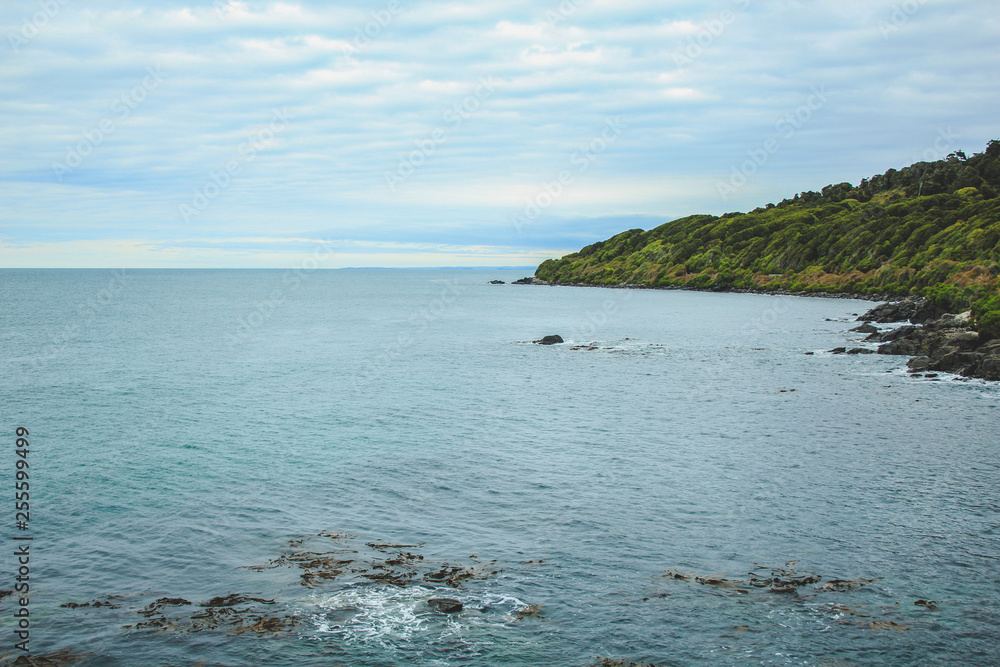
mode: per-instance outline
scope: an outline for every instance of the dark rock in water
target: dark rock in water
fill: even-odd
[[[878,334],[880,330],[876,327],[869,323],[866,323],[858,327],[851,329],[850,332],[868,334]]]
[[[58,667],[58,663],[52,661],[42,656],[31,656],[19,655],[11,664],[12,667]]]
[[[846,354],[853,355],[862,355],[873,354],[876,352],[870,349],[864,348],[853,348],[855,349],[848,350]]]
[[[562,337],[558,335],[548,335],[539,340],[533,341],[535,344],[546,345],[551,345],[565,343]]]
[[[512,282],[512,284],[519,285],[530,285],[535,284],[535,279],[532,277],[526,277]]]
[[[93,655],[93,653],[77,653],[70,649],[61,649],[47,653],[38,655],[20,655],[10,663],[4,663],[14,667],[64,667],[80,662]]]
[[[967,312],[959,315],[946,314],[936,319],[927,321],[921,326],[905,325],[893,330],[869,336],[866,340],[884,343],[878,349],[878,354],[893,355],[903,355],[913,357],[907,364],[911,372],[918,373],[929,371],[953,373],[972,378],[978,378],[995,381],[1000,380],[1000,341],[983,340],[982,336],[968,327],[971,315]]]
[[[846,351],[846,347],[838,347],[829,351],[829,353],[834,354],[845,354],[847,350]]]
[[[448,598],[434,598],[429,600],[428,601],[428,605],[444,613],[457,613],[463,611],[463,605],[460,601]]]
[[[495,285],[503,285],[507,284],[504,281],[500,280],[492,280],[491,279],[490,284]]]
[[[809,351],[810,352],[805,352],[805,355],[808,356],[814,356],[815,354],[815,352]]]

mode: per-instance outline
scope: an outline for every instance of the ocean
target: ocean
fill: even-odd
[[[530,274],[523,270],[0,270],[0,434],[5,442],[1,590],[29,584],[30,604],[19,593],[0,599],[0,660],[48,653],[83,667],[290,665],[404,666],[531,665],[586,667],[606,658],[669,665],[992,665],[1000,642],[1000,473],[998,385],[949,377],[909,377],[902,357],[829,355],[830,348],[861,346],[854,319],[873,304],[847,299],[489,284]],[[30,486],[30,517],[15,517],[17,472]],[[460,601],[463,610],[446,614],[427,602],[440,597]],[[553,333],[567,342],[547,347],[530,342]]]

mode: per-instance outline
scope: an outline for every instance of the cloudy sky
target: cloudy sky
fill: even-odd
[[[357,2],[3,0],[0,17],[0,267],[292,267],[321,246],[327,266],[532,266],[628,228],[647,228],[692,213],[743,211],[830,183],[851,181],[959,149],[977,153],[1000,134],[1000,12],[996,0],[716,0],[534,0],[368,0]]]

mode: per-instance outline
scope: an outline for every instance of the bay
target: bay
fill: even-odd
[[[601,656],[667,664],[991,664],[998,639],[998,386],[982,382],[908,377],[901,357],[829,355],[823,351],[861,340],[848,331],[869,303],[842,299],[487,284],[525,276],[524,270],[156,271],[0,271],[3,427],[12,453],[16,426],[31,430],[32,652],[69,648],[91,654],[81,665],[306,664],[385,665],[587,665]],[[188,622],[206,600],[234,592],[276,601],[253,612],[297,621],[281,633],[136,629],[152,617],[136,613],[163,596],[194,602],[169,613]],[[412,584],[398,587],[349,572],[308,588],[295,564],[253,570],[289,551],[298,539],[304,549],[351,549],[371,567],[402,551],[424,557]],[[745,585],[753,567],[780,568],[788,564],[828,579],[873,580],[849,592],[830,592],[812,584],[784,594]],[[447,563],[478,572],[456,589],[423,576]],[[746,592],[667,577],[667,570],[738,580]],[[466,603],[460,615],[442,615],[425,602],[443,594]],[[0,602],[4,636],[12,637],[14,602]],[[560,333],[568,342],[547,348],[529,341]],[[118,609],[61,606],[113,599]],[[8,554],[1,577],[12,581],[15,565]],[[370,552],[377,543],[420,546]]]

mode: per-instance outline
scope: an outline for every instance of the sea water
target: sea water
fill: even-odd
[[[854,319],[872,304],[851,300],[686,292],[487,284],[526,276],[524,270],[146,271],[0,271],[0,429],[5,505],[0,589],[15,588],[17,537],[30,537],[30,652],[72,651],[82,665],[543,665],[584,667],[603,657],[670,665],[994,665],[1000,638],[1000,470],[997,385],[948,377],[909,377],[903,357],[828,355],[830,348],[863,346]],[[15,528],[15,428],[29,430],[30,526]],[[783,592],[750,586],[749,572],[815,573],[822,581]],[[307,586],[299,553],[331,553],[354,563]],[[0,656],[16,658],[18,596],[0,600]],[[217,627],[205,627],[213,597],[243,596]],[[366,578],[403,553],[405,583]],[[443,614],[426,603],[436,596],[463,601],[461,613]],[[452,586],[430,575],[449,566],[473,574]],[[852,580],[851,591],[823,590],[828,580]],[[546,347],[530,342],[557,333],[567,342]],[[255,630],[246,628],[267,617],[289,624]],[[191,603],[154,607],[163,597]]]

